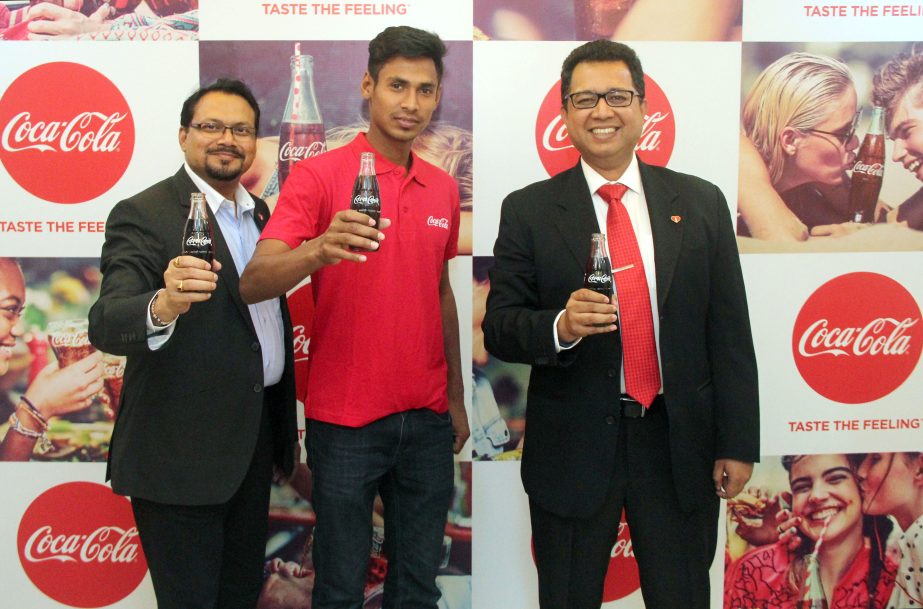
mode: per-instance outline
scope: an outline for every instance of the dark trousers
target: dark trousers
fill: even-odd
[[[718,498],[707,500],[699,510],[689,513],[680,509],[671,473],[667,418],[662,399],[658,399],[644,418],[620,420],[616,469],[603,505],[591,518],[565,518],[549,512],[530,500],[530,513],[539,583],[540,609],[599,609],[611,550],[617,538],[621,511],[625,510],[635,556],[639,566],[642,593],[646,609],[709,609],[709,568],[713,559],[717,541]]]
[[[264,408],[259,437],[250,467],[240,487],[226,503],[212,505],[170,505],[132,497],[132,506],[142,545],[148,564],[159,609],[254,609],[260,590],[268,525],[269,492],[272,475],[272,439],[267,407]]]
[[[435,579],[441,561],[445,523],[454,484],[451,422],[448,414],[437,414],[427,408],[389,415],[357,429],[309,420],[306,439],[308,463],[313,475],[313,505],[317,519],[314,531],[313,558],[315,578],[312,602],[313,609],[358,609],[362,607],[371,542],[373,503],[377,491],[384,502],[385,533],[384,550],[388,560],[388,571],[384,586],[384,609],[435,609],[440,595]]]

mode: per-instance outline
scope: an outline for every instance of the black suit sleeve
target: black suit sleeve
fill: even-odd
[[[537,254],[536,225],[527,219],[542,214],[534,208],[526,208],[533,202],[519,191],[508,196],[503,202],[498,236],[494,248],[494,267],[489,271],[491,286],[487,301],[487,308],[483,325],[486,350],[503,360],[539,366],[552,366],[569,365],[575,358],[572,350],[556,353],[553,328],[556,317],[567,301],[558,303],[542,297],[540,282],[542,275],[536,260]]]
[[[163,273],[167,257],[162,240],[156,236],[153,219],[146,214],[136,200],[126,200],[116,205],[110,213],[106,227],[106,237],[101,256],[101,271],[103,275],[100,297],[90,310],[89,319],[90,341],[103,352],[121,355],[148,352],[146,320],[150,301],[156,291],[163,287]]]
[[[716,247],[713,252],[709,303],[706,321],[709,362],[714,395],[716,438],[716,458],[730,458],[748,462],[759,461],[759,415],[757,371],[741,267],[733,227],[725,198],[717,187],[713,187],[717,201],[715,205]]]

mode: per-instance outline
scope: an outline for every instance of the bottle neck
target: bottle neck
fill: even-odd
[[[875,106],[874,105],[867,135],[882,135],[884,130],[884,115],[883,108],[879,106]]]

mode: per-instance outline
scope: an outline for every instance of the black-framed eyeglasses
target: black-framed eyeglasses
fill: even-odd
[[[233,136],[237,138],[251,138],[255,136],[256,132],[256,128],[244,124],[226,125],[219,121],[208,121],[197,123],[191,123],[190,127],[194,128],[210,136],[222,136],[226,130],[230,130]]]
[[[631,90],[617,89],[611,89],[603,93],[597,93],[593,91],[580,91],[567,95],[566,97],[576,109],[591,109],[596,107],[600,99],[605,99],[606,103],[611,107],[626,107],[631,104],[635,96],[642,97],[637,93]]]
[[[831,132],[817,129],[807,128],[801,129],[802,131],[827,135],[834,137],[845,148],[855,134],[862,114],[861,108],[854,116],[852,122],[848,127],[835,132]]]

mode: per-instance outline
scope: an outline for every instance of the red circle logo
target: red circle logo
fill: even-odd
[[[132,157],[135,137],[132,114],[126,100],[112,82],[102,74],[84,65],[70,62],[55,62],[37,66],[25,72],[12,82],[0,99],[0,160],[13,180],[27,191],[44,200],[56,203],[78,203],[94,199],[109,190],[123,175]]]
[[[72,482],[56,486],[39,495],[27,509],[19,525],[17,543],[20,560],[26,574],[36,587],[52,599],[66,605],[83,608],[94,608],[110,605],[123,599],[136,589],[147,571],[146,561],[143,554],[129,501],[113,493],[108,486],[86,482]]]
[[[920,322],[920,309],[913,297],[901,284],[881,274],[866,272],[858,272],[840,276],[820,286],[807,300],[796,319],[792,337],[792,346],[796,365],[805,382],[821,395],[833,401],[850,404],[868,403],[892,392],[908,378],[920,358],[923,335]]]
[[[569,138],[566,127],[560,115],[561,107],[561,82],[559,79],[549,90],[540,107],[536,121],[535,132],[536,144],[541,162],[551,177],[574,166],[579,158],[579,153],[573,146]],[[645,116],[640,138],[635,149],[641,160],[651,165],[666,166],[672,154],[675,141],[675,120],[672,108],[662,88],[646,74],[644,78],[648,108],[648,112]]]
[[[629,528],[623,510],[620,520],[617,539],[611,551],[609,565],[604,581],[603,602],[607,603],[619,600],[637,591],[640,587],[639,569],[633,551]],[[534,547],[532,551],[534,563]]]

